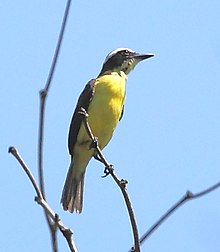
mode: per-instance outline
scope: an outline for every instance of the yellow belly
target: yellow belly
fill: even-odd
[[[95,85],[95,92],[92,100],[87,111],[89,116],[88,118],[89,124],[94,135],[94,136],[98,137],[98,142],[101,149],[102,149],[107,145],[111,138],[117,124],[120,118],[122,112],[125,95],[126,75],[114,72],[110,74],[102,76],[97,79]],[[88,150],[90,140],[85,130],[84,126],[81,126],[77,139],[76,145],[87,145],[86,149]]]

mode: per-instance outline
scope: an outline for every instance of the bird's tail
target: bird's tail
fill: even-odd
[[[83,194],[84,182],[85,170],[79,173],[79,169],[75,169],[73,159],[71,159],[71,163],[68,172],[64,186],[61,199],[61,203],[65,211],[80,213],[81,213],[83,204]]]

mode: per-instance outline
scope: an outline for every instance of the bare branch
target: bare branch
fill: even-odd
[[[77,250],[73,240],[72,237],[73,232],[68,228],[64,226],[64,225],[61,221],[56,213],[55,213],[44,199],[42,194],[33,175],[28,167],[20,155],[15,147],[9,147],[9,148],[8,152],[13,155],[20,164],[30,180],[34,188],[37,195],[35,198],[35,200],[38,204],[42,206],[47,215],[48,216],[52,219],[55,224],[53,227],[56,229],[58,227],[66,239],[67,241],[71,252],[77,252]],[[54,234],[56,235],[55,232],[54,230]]]
[[[59,54],[66,26],[66,24],[71,4],[71,0],[67,0],[67,2],[63,19],[59,36],[57,44],[52,62],[48,77],[46,83],[45,87],[44,89],[40,91],[40,112],[39,129],[38,150],[39,159],[38,162],[39,177],[40,181],[40,185],[41,191],[45,199],[44,179],[43,176],[43,147],[44,131],[44,127],[45,109],[46,99],[54,74]]]
[[[40,189],[38,186],[35,179],[26,165],[14,147],[9,147],[9,152],[14,155],[21,165],[25,171],[32,183],[38,196],[35,199],[39,205],[40,204],[43,207],[45,215],[50,231],[53,250],[54,252],[58,252],[57,243],[56,232],[58,227],[63,234],[67,241],[69,245],[71,251],[76,251],[76,249],[72,239],[72,230],[65,228],[61,221],[57,219],[58,214],[55,214],[46,202],[44,181],[43,166],[43,147],[44,131],[45,109],[46,99],[54,74],[62,42],[69,12],[71,3],[71,0],[67,0],[65,11],[63,18],[60,32],[52,63],[46,83],[45,88],[40,91],[40,107],[39,126],[38,149],[38,173],[39,177]]]
[[[42,194],[39,188],[38,187],[37,183],[31,172],[27,166],[24,161],[21,157],[17,151],[17,149],[15,147],[11,146],[10,148],[9,146],[8,153],[9,153],[13,155],[15,157],[22,167],[30,180],[34,188],[38,198],[43,198]]]
[[[171,215],[181,206],[185,203],[189,201],[189,200],[193,200],[206,195],[212,192],[220,187],[220,181],[212,186],[200,192],[196,193],[195,194],[190,191],[187,191],[185,195],[178,201],[163,215],[161,217],[155,224],[151,226],[147,232],[140,238],[140,244],[143,244],[144,241],[149,238],[152,233]]]
[[[208,194],[217,189],[220,187],[220,180],[219,182],[202,191],[195,194],[191,193],[191,195],[189,199],[190,200],[198,198],[206,195],[207,194]]]
[[[67,20],[70,8],[71,2],[71,0],[67,0],[65,11],[62,22],[61,28],[54,55],[49,73],[46,83],[46,84],[44,89],[40,91],[40,106],[39,127],[38,148],[38,171],[39,177],[40,187],[44,200],[46,200],[45,193],[44,179],[43,168],[43,147],[44,131],[45,109],[46,99],[54,74],[57,63],[58,58],[63,38]],[[46,210],[45,212],[45,217],[51,233],[51,238],[53,249],[54,252],[58,251],[57,247],[56,230],[57,230],[54,223],[51,220],[47,214]]]
[[[89,125],[88,120],[88,115],[85,109],[81,107],[81,111],[79,112],[83,117],[83,122],[86,130],[92,142],[91,145],[92,149],[93,148],[97,151],[97,155],[98,156],[94,157],[104,164],[105,168],[105,176],[109,174],[110,174],[120,189],[124,198],[129,215],[133,232],[134,243],[134,247],[132,251],[136,252],[140,252],[140,246],[139,239],[138,230],[135,218],[134,211],[132,207],[131,201],[126,188],[127,181],[122,179],[120,180],[116,174],[115,173],[112,165],[107,161],[98,145],[98,143],[97,139],[93,134]]]

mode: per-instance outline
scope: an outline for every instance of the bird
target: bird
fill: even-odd
[[[126,92],[126,86],[127,76],[134,67],[140,62],[154,56],[152,53],[140,54],[128,48],[117,48],[109,53],[106,57],[100,72],[97,78],[91,80],[87,83],[79,97],[70,125],[68,139],[68,147],[71,158],[70,164],[62,192],[61,201],[62,206],[65,211],[80,213],[82,212],[83,204],[83,200],[84,180],[86,168],[91,158],[96,156],[95,148],[91,148],[91,140],[87,132],[83,123],[83,119],[79,112],[80,112],[82,108],[87,112],[89,125],[93,134],[98,140],[98,144],[101,150],[108,144],[111,139],[115,129],[118,123],[122,118],[124,110],[124,104]]]

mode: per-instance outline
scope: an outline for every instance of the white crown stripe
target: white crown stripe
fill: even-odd
[[[128,48],[118,48],[112,51],[107,55],[105,60],[104,63],[105,64],[109,59],[120,51],[122,51],[126,50],[130,52],[134,53],[134,51]]]

